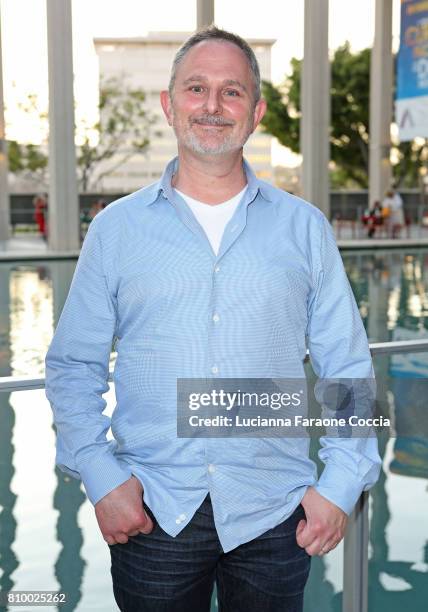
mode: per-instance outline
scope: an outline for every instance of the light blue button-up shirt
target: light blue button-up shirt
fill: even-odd
[[[244,162],[248,188],[226,227],[217,257],[186,202],[171,187],[171,178],[178,164],[177,157],[168,164],[160,181],[114,202],[95,217],[85,238],[64,308],[46,358],[46,393],[52,407],[57,433],[56,463],[63,471],[82,480],[90,501],[94,504],[134,474],[144,486],[144,499],[162,528],[174,537],[190,520],[209,491],[218,535],[224,552],[254,538],[287,518],[300,502],[308,486],[315,486],[317,491],[349,514],[361,493],[376,482],[381,467],[376,438],[322,439],[320,457],[326,466],[318,480],[316,465],[308,457],[309,438],[177,438],[177,378],[304,378],[303,360],[308,346],[315,373],[322,378],[364,378],[374,376],[366,335],[330,226],[321,210],[256,178],[248,163]],[[104,414],[110,352],[115,338],[117,355],[114,372],[116,403],[111,419]],[[105,438],[110,426],[114,439]]]

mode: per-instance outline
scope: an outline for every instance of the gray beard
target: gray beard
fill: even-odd
[[[183,144],[194,152],[200,154],[222,155],[242,148],[245,143],[248,140],[248,136],[243,143],[236,142],[232,137],[227,137],[221,142],[215,145],[211,145],[207,143],[201,142],[195,134],[191,132],[185,134],[183,140]]]
[[[195,153],[200,154],[221,155],[241,149],[247,141],[252,132],[252,121],[248,123],[248,129],[245,137],[239,141],[235,140],[232,135],[226,137],[223,141],[216,145],[211,145],[200,141],[195,133],[190,128],[185,130],[181,142],[179,141],[176,126],[172,125],[177,138],[178,143],[185,146]]]

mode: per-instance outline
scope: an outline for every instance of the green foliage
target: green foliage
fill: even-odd
[[[77,170],[80,187],[83,191],[96,187],[100,180],[118,168],[134,155],[143,154],[147,151],[153,133],[159,137],[160,131],[152,132],[157,118],[146,108],[146,93],[141,89],[129,87],[124,78],[113,78],[101,82],[98,108],[100,120],[94,124],[89,124],[83,119],[77,127],[76,132],[79,143],[76,147]],[[27,176],[45,183],[48,164],[48,158],[44,151],[46,147],[30,144],[21,144],[15,141],[8,141],[9,170],[13,173]],[[29,114],[38,121],[47,134],[47,113],[39,111],[37,97],[32,93],[20,106],[21,110]],[[105,165],[111,159],[111,165]]]
[[[394,178],[397,185],[409,188],[413,188],[417,186],[421,179],[420,170],[428,165],[428,139],[422,142],[419,138],[418,142],[413,141],[401,143],[395,150],[396,155],[398,162],[394,167]]]
[[[22,174],[26,176],[34,178],[43,183],[45,182],[45,176],[47,168],[48,159],[39,146],[32,144],[22,144],[15,141],[8,141],[8,155],[9,171],[16,174]]]
[[[331,187],[347,187],[368,188],[369,140],[370,48],[352,54],[348,41],[335,51],[331,64],[331,108],[330,149],[331,161],[334,162],[331,177]],[[262,86],[263,94],[268,104],[268,110],[262,122],[263,131],[276,137],[279,142],[296,153],[300,153],[300,135],[299,126],[301,113],[300,100],[300,92],[302,61],[294,58],[291,63],[291,73],[278,88],[264,80]],[[428,153],[425,145],[413,141],[412,143],[393,144],[392,150],[397,163],[393,166],[395,181],[398,186],[416,186],[419,169]]]
[[[134,155],[145,153],[150,145],[150,140],[156,119],[155,115],[149,112],[146,107],[146,93],[140,89],[128,87],[123,79],[113,78],[101,82],[99,104],[99,122],[91,126],[83,126],[83,142],[78,148],[77,159],[82,188],[85,192],[95,176],[97,183],[104,177],[110,174]],[[101,172],[96,173],[100,163],[113,160],[111,165]],[[155,131],[155,135],[159,136],[161,132]]]

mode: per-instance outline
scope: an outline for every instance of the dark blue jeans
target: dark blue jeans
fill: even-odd
[[[254,539],[226,553],[222,549],[215,528],[209,493],[187,526],[174,539],[160,528],[150,510],[145,506],[146,511],[153,520],[154,528],[151,533],[131,536],[126,544],[109,545],[114,596],[121,612],[208,612],[215,581],[216,581],[219,612],[301,612],[303,608],[303,592],[310,568],[310,557],[296,542],[296,530],[298,522],[305,517],[303,508],[300,504],[288,519]]]

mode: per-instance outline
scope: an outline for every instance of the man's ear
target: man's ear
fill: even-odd
[[[267,108],[267,102],[262,97],[256,104],[254,109],[253,124],[253,131],[255,130],[263,118],[266,112]]]
[[[171,127],[172,125],[172,106],[170,97],[169,92],[168,90],[164,90],[160,92],[160,102],[168,123]]]

